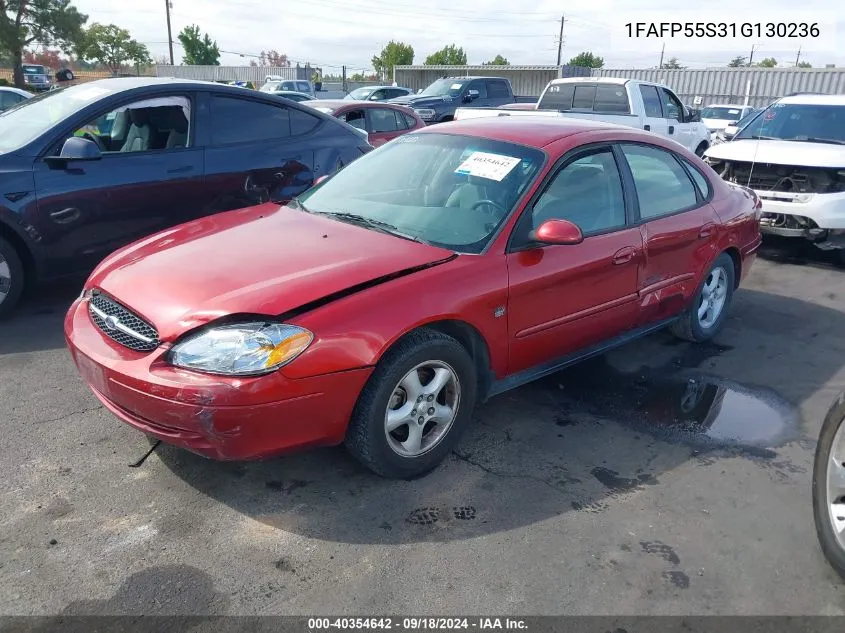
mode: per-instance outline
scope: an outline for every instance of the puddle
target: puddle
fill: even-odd
[[[667,440],[715,446],[733,446],[750,449],[762,449],[780,446],[799,437],[799,417],[795,409],[773,393],[702,375],[686,374],[682,377],[652,375],[640,373],[626,374],[613,369],[601,358],[596,362],[584,363],[576,370],[567,370],[550,378],[564,396],[564,408],[570,413],[581,411],[607,418]]]

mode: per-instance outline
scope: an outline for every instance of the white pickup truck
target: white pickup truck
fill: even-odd
[[[533,109],[512,108],[457,108],[454,120],[496,116],[560,116],[602,121],[646,130],[677,142],[701,157],[710,145],[710,132],[704,123],[687,120],[687,112],[676,95],[667,86],[631,79],[602,77],[556,78],[547,85]]]

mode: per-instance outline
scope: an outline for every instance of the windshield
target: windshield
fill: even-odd
[[[742,113],[742,109],[738,107],[718,106],[711,106],[703,109],[701,115],[701,119],[715,119],[737,121],[741,118]]]
[[[261,87],[259,91],[272,93],[280,89],[280,82],[275,81],[273,82],[267,82]]]
[[[0,153],[10,152],[19,149],[40,136],[59,123],[94,101],[111,93],[111,91],[95,85],[82,84],[77,86],[52,90],[26,100],[17,107],[6,111],[0,114]]]
[[[770,106],[748,124],[735,136],[735,140],[759,138],[775,139],[791,141],[805,141],[838,143],[845,143],[845,105],[798,104],[776,103]]]
[[[35,65],[23,65],[22,67],[23,73],[28,74],[44,74],[47,72],[43,66]]]
[[[352,91],[345,97],[346,99],[361,100],[365,100],[374,92],[375,88],[366,87],[362,87]]]
[[[465,85],[470,82],[453,79],[446,78],[437,80],[426,88],[419,94],[422,96],[445,96],[456,97],[460,95]]]
[[[349,164],[324,183],[308,191],[298,199],[307,210],[316,214],[343,214],[341,221],[370,225],[404,237],[466,253],[481,252],[527,190],[544,164],[545,154],[538,149],[482,138],[443,134],[407,134]]]

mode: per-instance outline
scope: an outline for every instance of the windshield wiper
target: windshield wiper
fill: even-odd
[[[423,243],[427,243],[418,237],[406,234],[400,231],[395,225],[379,220],[364,217],[356,214],[345,212],[318,212],[322,215],[325,215],[342,221],[372,229],[384,233],[412,241]]]
[[[804,139],[790,139],[788,140],[820,143],[833,144],[841,145],[845,145],[845,141],[837,139],[822,138],[814,137],[809,137]]]
[[[735,138],[735,140],[749,139],[760,140],[788,140],[784,139],[770,136],[756,135],[750,135],[748,136],[743,136],[739,138]]]

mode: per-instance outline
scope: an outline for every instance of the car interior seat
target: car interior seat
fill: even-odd
[[[536,229],[544,222],[551,219],[563,219],[568,220],[579,226],[583,233],[588,233],[614,224],[614,213],[620,211],[624,214],[624,207],[616,207],[611,202],[608,190],[608,182],[603,169],[598,166],[580,166],[573,169],[567,169],[555,179],[533,211],[533,228]]]
[[[126,139],[120,151],[127,152],[144,151],[150,149],[151,138],[153,135],[153,130],[150,121],[149,113],[147,109],[128,109],[130,124]]]

